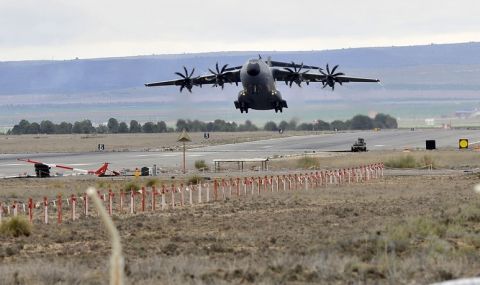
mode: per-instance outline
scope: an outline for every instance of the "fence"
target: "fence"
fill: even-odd
[[[324,187],[365,182],[383,177],[384,163],[380,163],[351,168],[319,171],[304,173],[291,173],[287,174],[257,177],[242,177],[222,179],[216,179],[210,182],[194,184],[174,183],[149,188],[143,187],[139,190],[121,191],[115,193],[111,190],[104,192],[96,191],[110,215],[119,215],[143,213],[149,211],[163,211],[169,208],[174,209],[178,207],[192,206],[196,204],[203,204],[235,197],[239,198],[250,196],[254,198],[268,192],[286,192],[319,189]],[[9,201],[0,202],[0,223],[5,216],[26,215],[31,223],[37,223],[50,224],[52,216],[59,225],[66,219],[73,221],[83,217],[91,216],[90,201],[87,194],[79,196],[73,194],[68,197],[57,196],[53,199],[45,197],[39,201],[34,201],[30,197],[27,202]]]

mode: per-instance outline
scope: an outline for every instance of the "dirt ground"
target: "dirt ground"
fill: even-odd
[[[438,244],[429,245],[429,239],[438,238],[433,235],[422,241],[411,237],[406,250],[383,248],[381,241],[395,238],[390,235],[392,229],[419,217],[435,219],[443,213],[458,212],[464,206],[474,206],[480,218],[479,196],[471,190],[480,178],[475,174],[467,175],[389,176],[384,179],[356,185],[333,186],[313,190],[281,193],[265,193],[255,199],[242,197],[206,204],[133,215],[116,216],[114,220],[120,231],[126,263],[126,276],[129,284],[370,284],[420,284],[466,276],[479,275],[480,261],[477,254],[480,242],[472,244],[453,235],[443,238],[447,244],[441,249]],[[0,235],[0,284],[106,284],[108,279],[107,266],[110,250],[107,236],[98,218],[94,216],[73,222],[66,219],[62,225],[35,223],[31,236],[15,238]],[[27,194],[38,191],[42,194],[66,191],[70,182],[62,179],[56,180],[20,180],[8,185],[10,189],[25,188]],[[478,225],[467,222],[464,226],[469,229],[469,236],[478,237]],[[82,186],[99,182],[85,180],[75,182]],[[54,191],[50,183],[58,183]]]
[[[259,196],[233,197],[219,201],[144,213],[114,215],[114,221],[120,232],[125,259],[127,284],[423,284],[456,278],[478,276],[480,272],[480,196],[473,191],[475,185],[480,182],[478,152],[447,150],[434,152],[373,152],[353,154],[313,155],[312,168],[326,169],[348,167],[391,160],[397,160],[409,155],[417,162],[417,169],[387,169],[385,178],[360,184],[322,187],[315,189],[274,193],[266,192]],[[36,209],[32,233],[28,236],[13,237],[0,232],[0,284],[107,284],[110,247],[107,235],[94,211],[89,217],[80,216],[79,220],[71,222],[70,213],[65,209],[62,225],[55,224],[55,212],[51,210],[49,226],[40,222],[41,209]],[[64,198],[72,194],[82,195],[87,187],[94,186],[104,193],[111,188],[118,194],[128,183],[143,186],[150,183],[161,185],[182,182],[190,177],[164,175],[158,178],[130,179],[75,177],[12,179],[0,180],[0,202],[26,201],[30,197],[39,202],[44,196],[51,198],[59,194]],[[298,157],[272,159],[269,173],[255,172],[242,174],[254,176],[294,171],[311,171],[299,169]],[[118,150],[155,147],[159,135],[144,135],[141,142],[124,142],[116,136],[108,137]],[[7,152],[28,151],[28,138],[19,138],[18,145],[6,143]],[[84,151],[92,144],[89,138],[66,138],[76,141],[74,150],[64,149],[60,151]],[[205,173],[210,178],[232,177],[240,174],[229,170],[219,174]],[[240,138],[227,135],[217,144],[233,139],[255,139],[246,134]],[[422,166],[427,162],[434,165],[432,172]],[[176,137],[171,133],[169,138],[173,146]]]

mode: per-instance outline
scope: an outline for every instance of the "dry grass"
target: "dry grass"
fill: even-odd
[[[7,236],[19,237],[22,236],[30,236],[30,235],[32,231],[32,227],[30,223],[23,217],[17,216],[18,217],[13,217],[0,224],[0,234]]]
[[[264,193],[256,199],[232,199],[222,202],[135,215],[113,216],[122,238],[126,260],[126,273],[128,282],[146,284],[224,284],[241,283],[252,284],[305,283],[328,284],[362,283],[367,284],[426,284],[447,279],[477,275],[480,264],[477,254],[480,244],[478,225],[480,221],[480,198],[471,190],[478,181],[478,175],[432,175],[428,176],[391,176],[381,180],[358,185],[346,185],[292,193]],[[13,237],[0,235],[0,284],[94,284],[105,283],[107,279],[105,258],[110,251],[108,240],[96,218],[82,218],[74,223],[69,220],[69,211],[65,211],[64,225],[41,225],[38,219],[30,236]],[[1,189],[8,189],[0,194],[0,201],[26,200],[29,196],[38,197],[82,193],[90,184],[119,191],[130,181],[136,181],[139,187],[150,183],[150,178],[141,178],[135,180],[83,178],[1,180]],[[360,154],[316,155],[322,168],[337,168],[376,162],[406,155],[404,153],[369,152]],[[410,152],[417,163],[431,159],[438,167],[457,168],[479,165],[477,153],[454,151],[428,152]],[[279,159],[272,162],[273,167],[297,166],[297,158]],[[173,179],[158,177],[158,185],[189,180],[188,175]]]
[[[30,135],[12,136],[0,135],[0,153],[27,153],[50,152],[84,152],[97,151],[98,144],[105,144],[106,151],[120,151],[159,150],[180,150],[180,146],[177,142],[179,133],[165,133],[163,134],[110,134],[88,135]],[[210,139],[207,140],[203,138],[203,133],[191,133],[192,142],[187,146],[194,147],[231,143],[245,142],[258,140],[305,134],[304,132],[290,132],[287,134],[278,134],[278,132],[260,132],[218,133],[210,133]]]

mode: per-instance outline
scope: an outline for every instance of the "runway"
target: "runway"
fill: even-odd
[[[195,160],[204,159],[210,166],[213,159],[220,159],[261,158],[299,154],[307,152],[325,152],[349,150],[354,141],[359,137],[365,138],[369,151],[387,150],[418,149],[425,149],[425,140],[429,139],[436,140],[437,148],[458,148],[458,139],[463,138],[468,138],[471,144],[480,144],[480,130],[439,130],[388,130],[376,131],[343,132],[303,136],[288,137],[244,143],[221,145],[192,149],[187,151],[187,167],[192,169]],[[91,152],[89,153],[47,153],[25,154],[1,154],[0,159],[0,177],[13,176],[26,173],[34,175],[33,165],[17,161],[17,158],[28,158],[52,164],[63,164],[89,170],[98,169],[104,161],[111,163],[111,169],[135,169],[135,167],[151,166],[155,164],[160,168],[171,169],[180,169],[182,158],[182,152]],[[51,171],[56,172],[57,168]]]

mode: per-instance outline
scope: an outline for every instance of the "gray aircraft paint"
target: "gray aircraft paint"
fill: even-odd
[[[282,107],[282,98],[280,92],[276,90],[275,81],[272,72],[274,71],[264,61],[257,59],[251,59],[242,66],[240,73],[240,78],[243,88],[243,90],[239,92],[238,99],[239,104],[245,108],[249,108],[257,110],[269,110]]]

